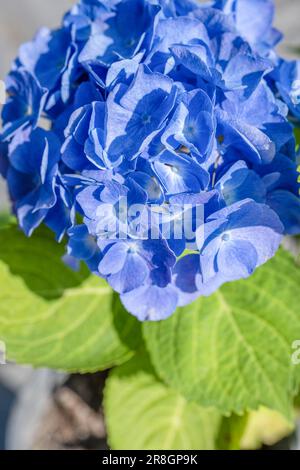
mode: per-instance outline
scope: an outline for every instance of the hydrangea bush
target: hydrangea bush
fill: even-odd
[[[291,416],[289,403],[297,388],[289,360],[289,349],[300,328],[300,320],[291,287],[299,275],[291,258],[282,252],[246,282],[226,284],[247,278],[276,254],[284,235],[300,234],[300,203],[294,130],[300,123],[300,61],[284,61],[275,51],[283,35],[273,27],[274,6],[272,0],[217,0],[204,3],[188,0],[82,0],[64,16],[61,27],[55,30],[41,29],[32,41],[22,45],[6,81],[8,100],[2,111],[3,128],[1,134],[1,173],[6,178],[14,213],[23,232],[33,240],[26,243],[19,233],[10,232],[10,237],[17,237],[25,252],[42,243],[39,226],[44,223],[56,236],[57,246],[45,236],[53,253],[66,243],[65,263],[76,271],[72,273],[54,253],[48,257],[63,273],[55,290],[68,291],[87,278],[80,267],[82,260],[93,274],[91,284],[82,288],[92,297],[112,286],[126,310],[142,321],[165,321],[145,324],[142,332],[159,377],[162,397],[185,401],[188,417],[201,412],[209,422],[216,422],[209,445],[214,441],[219,413],[238,412],[265,405]],[[114,320],[126,351],[89,365],[59,360],[37,360],[33,362],[71,370],[95,370],[123,362],[140,346],[140,325],[128,315],[114,295],[113,308]],[[249,316],[224,325],[224,339],[218,343],[234,364],[230,370],[232,386],[225,390],[228,377],[218,375],[218,365],[207,367],[204,352],[213,354],[208,336],[221,320],[208,314],[214,310],[225,313],[234,305]],[[265,365],[261,363],[269,352],[266,340],[257,351],[251,344],[255,333],[278,341],[287,365],[279,380],[282,394],[268,385],[282,355]],[[108,387],[112,395],[121,387],[134,392],[133,382],[121,383],[137,367],[151,381],[156,381],[143,351],[119,374],[114,374]],[[281,300],[273,300],[279,282],[274,273],[286,272],[287,277],[293,273],[291,284],[282,287]],[[251,391],[249,370],[238,373],[236,362],[240,360],[255,373],[257,382]],[[114,423],[120,422],[120,409],[118,417],[110,419],[115,446],[131,445],[115,436]],[[32,360],[25,347],[21,356],[12,345],[13,354],[22,361]],[[46,276],[47,267],[41,250],[37,269]],[[285,334],[277,333],[288,320],[290,315],[295,319]],[[101,314],[94,317],[93,329],[103,328]],[[129,325],[125,342],[124,333],[123,316]],[[260,319],[250,321],[254,306]],[[116,413],[108,398],[108,414]],[[81,346],[84,351],[86,339],[82,331]],[[261,308],[267,294],[269,307]],[[46,288],[40,280],[39,296]],[[22,273],[13,266],[10,275]],[[201,405],[216,407],[203,412]],[[76,317],[66,319],[66,325],[76,321]],[[191,373],[192,354],[197,356]],[[28,274],[24,281],[33,288]],[[25,342],[26,333],[26,328],[20,333]],[[244,338],[244,328],[251,337]],[[63,278],[72,277],[69,285]],[[268,312],[272,304],[274,317]]]

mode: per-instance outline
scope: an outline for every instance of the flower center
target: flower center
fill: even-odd
[[[225,232],[222,236],[222,241],[226,242],[230,240],[230,234],[226,233]]]
[[[144,114],[142,117],[142,122],[144,125],[149,124],[150,124],[151,120],[151,116],[148,114]]]

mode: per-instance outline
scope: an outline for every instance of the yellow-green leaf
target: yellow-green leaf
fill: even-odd
[[[300,373],[300,366],[294,365],[292,359],[294,341],[300,339],[300,314],[298,294],[300,283],[300,272],[291,255],[282,250],[268,263],[262,267],[249,279],[224,285],[219,291],[207,298],[203,297],[192,304],[180,309],[168,320],[156,323],[144,323],[143,328],[145,340],[157,373],[165,382],[188,398],[203,406],[214,406],[225,414],[233,412],[240,414],[249,409],[255,409],[261,405],[277,410],[292,420],[293,396],[299,383]]]
[[[210,450],[215,448],[217,436],[220,427],[221,417],[215,410],[201,407],[194,403],[188,402],[184,397],[161,382],[157,377],[146,356],[142,353],[137,355],[127,363],[115,369],[111,372],[106,384],[104,405],[110,448],[117,450],[191,450],[195,449]]]
[[[4,341],[9,359],[38,366],[45,366],[57,369],[82,372],[100,370],[119,364],[129,359],[141,342],[140,324],[124,310],[120,302],[106,282],[95,276],[89,276],[86,269],[76,273],[65,266],[61,258],[64,253],[64,247],[57,244],[47,229],[41,229],[29,240],[15,227],[0,230],[0,340]]]

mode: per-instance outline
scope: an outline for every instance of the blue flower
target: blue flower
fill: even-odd
[[[24,232],[29,236],[43,221],[54,233],[57,240],[67,239],[67,260],[77,267],[82,260],[92,273],[105,278],[120,297],[125,307],[141,321],[156,321],[169,317],[179,305],[186,305],[201,295],[210,295],[224,283],[247,277],[276,253],[283,234],[300,234],[300,203],[294,125],[299,125],[299,61],[285,62],[273,49],[282,36],[272,26],[274,9],[272,0],[215,0],[202,4],[192,0],[81,0],[65,16],[61,27],[55,30],[41,29],[34,40],[22,46],[7,80],[8,101],[2,113],[4,127],[0,137],[0,172],[7,180],[14,211]]]
[[[56,196],[56,204],[50,209],[45,218],[45,223],[55,234],[57,241],[61,242],[64,237],[66,233],[70,228],[74,226],[76,218],[76,214],[73,194],[70,189],[65,187],[60,180],[61,178],[59,174],[56,182],[56,186],[55,190]]]
[[[54,134],[37,128],[28,138],[29,139],[19,145],[16,141],[11,146],[9,159],[10,165],[6,175],[9,189],[15,211],[18,217],[19,223],[21,227],[27,235],[30,235],[33,231],[46,217],[50,209],[55,206],[57,199],[55,191],[55,184],[58,168],[60,142]]]
[[[3,126],[2,137],[3,140],[11,139],[15,135],[17,131],[28,128],[36,128],[41,117],[47,93],[47,90],[41,87],[39,83],[32,74],[22,67],[11,72],[6,79],[6,88],[8,96],[8,100],[3,108],[2,115]]]
[[[300,231],[300,201],[299,194],[294,194],[289,191],[285,190],[279,190],[271,192],[267,195],[267,203],[278,215],[284,227],[286,234],[293,235],[298,235]],[[288,210],[286,209],[288,206]]]
[[[132,179],[128,179],[124,185],[122,185],[116,181],[111,181],[95,182],[79,190],[76,198],[77,202],[83,213],[85,223],[88,228],[90,233],[102,239],[113,238],[119,235],[126,237],[131,231],[131,225],[133,221],[139,214],[132,212],[132,217],[127,211],[135,204],[143,208],[147,198],[146,194],[142,188]]]
[[[216,78],[215,79],[217,86],[224,91],[231,90],[244,90],[243,94],[247,97],[253,92],[262,79],[272,68],[272,62],[252,51],[248,43],[244,42],[241,38],[232,33],[225,33],[217,42]]]
[[[209,182],[209,175],[197,162],[192,160],[190,157],[183,154],[180,154],[166,150],[157,157],[153,162],[153,169],[165,190],[166,195],[174,195],[184,193],[197,193],[206,188]]]
[[[273,49],[282,38],[282,34],[272,26],[274,17],[275,9],[273,0],[215,0],[215,7],[223,10],[224,12],[232,17],[239,32],[249,43],[253,48],[263,55],[269,53],[271,49]]]
[[[197,242],[200,253],[200,261],[201,283],[200,288],[203,292],[210,291],[225,282],[236,280],[250,276],[256,268],[264,263],[274,255],[278,248],[282,238],[283,226],[278,216],[267,205],[259,204],[250,200],[243,200],[221,210],[208,218],[204,227],[199,229],[197,236]]]
[[[158,74],[152,73],[144,67],[140,67],[130,87],[118,85],[108,96],[106,102],[95,102],[78,109],[72,114],[69,124],[65,132],[66,141],[63,147],[63,161],[72,169],[79,171],[86,168],[89,162],[101,169],[109,169],[119,166],[125,160],[133,160],[139,153],[143,151],[163,126],[174,105],[176,94],[175,88],[171,80]]]
[[[146,284],[149,285],[153,284],[162,288],[170,284],[171,280],[171,268],[174,266],[176,259],[165,241],[161,239],[153,240],[144,240],[128,239],[126,240],[119,240],[108,245],[103,254],[103,258],[99,266],[99,273],[106,277],[111,286],[120,294],[124,294],[134,290]]]
[[[102,63],[108,66],[120,58],[130,58],[141,49],[149,47],[152,37],[155,17],[160,10],[159,6],[145,0],[125,0],[117,3],[112,12],[105,15],[96,22],[93,23],[90,37],[79,57],[80,63],[92,62],[98,59]]]
[[[97,120],[100,121],[101,131],[103,132],[105,108],[105,102],[95,102],[91,104],[87,104],[81,107],[79,107],[71,114],[69,122],[64,131],[65,139],[62,149],[62,160],[71,170],[78,171],[82,171],[92,166],[85,152],[85,145],[89,138],[90,130],[94,130],[93,127],[98,124],[94,124],[94,119],[91,123],[92,117],[96,117],[96,107],[97,109]]]
[[[178,294],[177,289],[172,285],[170,284],[163,288],[156,285],[142,286],[121,296],[121,299],[125,307],[130,312],[136,316],[141,321],[159,321],[168,318],[175,310],[178,304]]]
[[[174,281],[178,291],[180,305],[184,305],[192,301],[200,295],[210,295],[223,283],[249,277],[257,267],[263,264],[274,255],[278,248],[282,237],[283,227],[278,216],[266,205],[256,203],[248,199],[240,203],[236,203],[217,212],[208,217],[205,224],[197,230],[197,242],[200,255],[192,254],[180,259],[174,269]]]
[[[71,91],[71,79],[76,80],[78,50],[73,40],[71,31],[67,29],[63,28],[53,31],[43,27],[38,33],[32,42],[29,42],[21,46],[19,53],[18,62],[36,78],[42,87],[52,92],[48,99],[47,110],[51,109],[60,98],[64,103],[68,101]],[[71,77],[73,73],[75,77]]]
[[[215,186],[221,193],[227,206],[229,206],[239,201],[246,199],[251,199],[256,202],[261,203],[266,203],[267,190],[266,186],[262,178],[253,170],[248,168],[247,164],[243,161],[239,161],[230,166],[227,170],[218,180]]]
[[[68,28],[73,28],[76,32],[76,40],[80,42],[86,43],[90,36],[93,23],[107,13],[112,11],[114,5],[118,1],[110,0],[103,1],[99,0],[80,0],[80,2],[73,7],[64,17],[64,25]]]
[[[294,154],[287,156],[280,152],[269,165],[259,166],[255,166],[255,171],[262,177],[266,190],[266,202],[279,216],[284,226],[284,230],[285,234],[294,235],[300,233],[300,222],[299,218],[300,212],[299,181],[299,174],[297,170],[297,164]]]
[[[187,17],[169,18],[159,23],[155,33],[153,50],[149,52],[146,63],[152,70],[167,74],[177,82],[181,82],[183,87],[187,90],[200,87],[212,93],[212,86],[217,88],[219,94],[231,90],[244,90],[244,95],[249,96],[258,84],[263,76],[272,70],[272,62],[253,51],[247,42],[237,35],[235,30],[220,31],[211,39],[210,32],[202,21],[197,18],[197,10],[193,17]],[[212,15],[219,19],[218,10],[211,10]]]
[[[286,61],[282,60],[273,75],[275,82],[277,88],[281,96],[284,101],[288,106],[291,112],[299,121],[300,119],[300,61]]]
[[[202,54],[207,55],[210,59],[209,48],[210,43],[206,28],[199,20],[184,16],[182,17],[170,18],[164,19],[159,22],[155,31],[155,35],[153,43],[153,47],[150,51],[145,61],[151,70],[162,73],[166,73],[174,68],[175,64],[175,60],[170,53],[172,47],[181,45],[190,46],[198,46],[201,50]]]
[[[107,104],[107,113],[104,151],[108,156],[113,156],[114,160],[118,158],[124,158],[128,160],[132,160],[147,147],[164,126],[174,107],[175,103],[177,90],[170,78],[157,73],[152,73],[146,66],[140,66],[131,85],[128,87],[118,85],[115,90],[108,95]]]
[[[288,132],[288,136],[291,137],[291,130],[286,130],[286,121],[280,113],[274,97],[262,82],[256,89],[254,93],[246,100],[240,98],[238,94],[232,94],[229,99],[223,101],[221,109],[218,109],[217,116],[218,125],[217,132],[217,136],[221,153],[243,153],[246,158],[253,162],[260,161],[264,163],[269,163],[275,157],[277,140],[282,138],[283,133]],[[273,126],[276,130],[279,137],[273,136],[272,132]]]
[[[196,89],[181,96],[181,100],[161,138],[162,142],[176,150],[182,145],[187,153],[187,151],[201,161],[205,160],[205,157],[212,151],[212,144],[216,128],[215,118],[213,108],[213,104],[207,94],[201,90]]]
[[[91,272],[95,274],[99,274],[98,267],[102,257],[101,252],[97,244],[97,240],[91,235],[89,233],[85,225],[78,225],[69,229],[68,233],[69,239],[67,250],[68,255],[71,257],[81,261],[83,260],[87,265]]]

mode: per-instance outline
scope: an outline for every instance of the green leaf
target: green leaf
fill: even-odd
[[[300,128],[298,127],[297,126],[294,130],[296,141],[297,146],[299,147],[300,143]]]
[[[124,310],[119,301],[105,282],[96,276],[89,276],[86,269],[76,273],[63,264],[61,257],[64,253],[64,247],[57,244],[47,229],[42,229],[29,240],[15,227],[0,230],[0,339],[6,343],[8,358],[18,362],[64,370],[85,372],[105,369],[128,360],[141,342],[140,324]]]
[[[175,450],[214,449],[220,422],[220,416],[215,410],[201,408],[197,404],[188,402],[177,392],[169,388],[157,378],[147,357],[142,353],[137,355],[127,363],[113,370],[106,383],[104,398],[104,405],[109,442],[112,449],[121,450],[147,450],[151,449],[164,450]]]
[[[12,275],[22,278],[29,290],[46,299],[51,299],[60,298],[66,289],[73,288],[80,285],[89,275],[88,269],[84,268],[77,272],[73,271],[63,263],[62,258],[65,253],[65,248],[63,244],[59,244],[55,241],[52,233],[44,227],[41,227],[31,238],[27,238],[20,229],[15,225],[7,224],[1,227],[0,234],[0,261],[2,265],[7,267]]]
[[[151,359],[159,376],[168,384],[179,391],[188,399],[193,400],[203,406],[214,406],[224,414],[233,412],[240,414],[249,409],[256,409],[260,404],[282,412],[288,419],[292,419],[292,399],[300,378],[300,366],[293,365],[291,358],[293,352],[291,343],[300,338],[300,316],[298,295],[300,283],[300,272],[291,255],[281,249],[271,261],[256,271],[254,275],[246,280],[227,284],[212,296],[198,299],[195,303],[179,310],[168,320],[156,323],[145,323],[143,327],[144,335]]]

